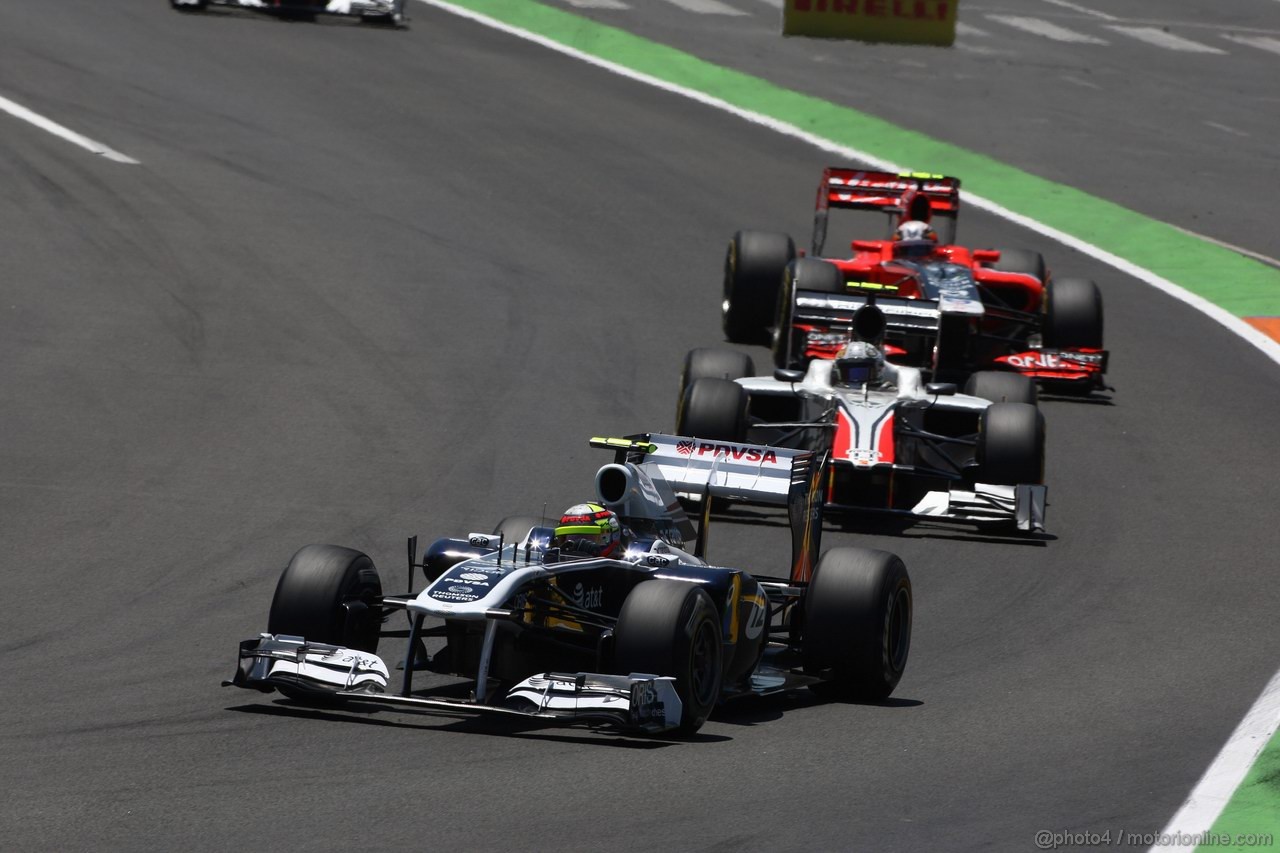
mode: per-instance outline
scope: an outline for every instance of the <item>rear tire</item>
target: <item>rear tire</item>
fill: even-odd
[[[308,545],[298,550],[280,577],[273,599],[268,620],[268,633],[300,636],[309,641],[331,644],[376,654],[380,629],[382,587],[378,573],[369,557],[359,551],[332,545]]]
[[[683,708],[678,734],[688,735],[698,731],[719,700],[722,675],[722,640],[719,617],[710,597],[698,585],[682,581],[658,579],[642,582],[634,588],[623,603],[614,632],[614,669],[618,674],[642,673],[673,677]]]
[[[841,270],[832,263],[813,258],[798,258],[787,266],[782,286],[779,292],[771,343],[771,353],[774,366],[778,368],[792,369],[803,367],[804,341],[796,336],[792,328],[794,315],[795,295],[798,289],[843,295],[847,290]]]
[[[1096,283],[1087,279],[1064,278],[1052,282],[1048,288],[1043,331],[1043,344],[1046,348],[1063,349],[1101,349],[1103,344],[1103,311],[1102,298]]]
[[[817,694],[845,700],[881,701],[891,695],[904,672],[909,652],[913,604],[911,581],[901,558],[889,552],[862,548],[836,548],[821,555],[803,602],[803,644],[805,669],[811,673],[830,675],[830,680],[811,687]]]
[[[753,377],[755,373],[754,362],[748,355],[732,350],[720,348],[697,348],[689,352],[685,359],[681,374],[680,393],[681,398],[692,383],[700,379],[707,378],[734,380],[741,378]]]
[[[1035,407],[1026,403],[998,402],[989,407],[980,416],[976,460],[978,464],[977,482],[996,485],[1041,484],[1044,480],[1045,424],[1043,414]]]
[[[722,324],[725,336],[730,341],[740,343],[763,343],[774,320],[773,314],[785,267],[796,255],[793,241],[786,234],[738,230],[731,239],[726,256],[723,287]]]
[[[722,379],[704,378],[694,382],[686,390],[677,413],[676,434],[739,444],[745,440],[748,426],[747,411],[749,396],[746,390],[734,382]]]
[[[965,385],[964,394],[988,400],[994,403],[1005,402],[1015,402],[1036,405],[1038,401],[1038,393],[1036,383],[1029,377],[1014,373],[998,371],[980,371],[971,375]]]

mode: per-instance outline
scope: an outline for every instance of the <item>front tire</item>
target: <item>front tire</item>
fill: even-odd
[[[633,589],[624,601],[614,632],[614,670],[620,674],[640,673],[674,677],[676,689],[683,706],[678,733],[688,735],[698,731],[719,700],[722,675],[722,638],[717,611],[708,594],[695,584],[673,580],[657,579],[642,582]]]
[[[1047,266],[1041,253],[1024,249],[997,249],[1000,253],[1000,259],[992,264],[991,268],[998,271],[1033,275],[1044,285],[1047,274]]]
[[[1101,349],[1103,344],[1103,309],[1101,293],[1093,281],[1086,279],[1063,278],[1052,282],[1048,289],[1043,332],[1043,344],[1046,348],[1063,349]]]
[[[309,641],[331,644],[376,654],[380,630],[382,587],[378,573],[369,557],[359,551],[332,545],[308,545],[298,551],[280,577],[272,602],[268,622],[268,633],[300,636]]]
[[[976,459],[978,466],[977,482],[996,485],[1041,484],[1044,480],[1045,421],[1042,413],[1034,406],[1024,403],[996,402],[980,415]]]
[[[904,671],[909,653],[913,607],[912,585],[901,558],[889,552],[862,548],[836,548],[823,553],[815,569],[803,602],[803,645],[805,670],[830,679],[810,688],[819,694],[845,700],[880,701],[892,694]]]
[[[731,240],[726,253],[723,288],[722,323],[724,334],[729,341],[750,344],[764,342],[774,321],[773,314],[785,267],[796,257],[795,245],[787,234],[738,230]]]
[[[747,411],[749,399],[748,392],[736,383],[725,379],[703,378],[695,381],[686,389],[677,411],[676,431],[677,435],[734,443],[745,442],[748,425]]]

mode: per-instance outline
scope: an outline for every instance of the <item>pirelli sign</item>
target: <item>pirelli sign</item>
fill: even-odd
[[[783,16],[783,35],[791,35],[849,39],[865,41],[950,46],[954,41],[958,0],[785,0]]]

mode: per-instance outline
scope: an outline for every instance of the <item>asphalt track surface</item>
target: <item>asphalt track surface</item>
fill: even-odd
[[[1096,277],[1104,288],[1117,391],[1109,403],[1048,402],[1051,538],[1029,544],[920,525],[899,536],[829,529],[825,543],[889,547],[908,561],[918,597],[911,663],[893,700],[883,706],[824,704],[800,695],[725,709],[688,743],[407,714],[314,711],[217,685],[232,672],[236,643],[262,629],[278,572],[298,545],[325,540],[368,551],[393,590],[404,584],[403,537],[482,530],[506,514],[561,508],[586,496],[601,455],[585,446],[588,435],[671,427],[677,370],[686,349],[715,342],[722,242],[740,224],[796,230],[808,221],[814,177],[826,156],[745,123],[428,9],[406,33],[231,15],[181,16],[153,1],[64,0],[39,14],[0,5],[0,92],[142,161],[119,166],[0,115],[0,294],[0,505],[6,609],[0,632],[6,698],[0,709],[0,821],[6,850],[447,849],[1031,849],[1036,830],[1161,829],[1280,661],[1273,491],[1280,380],[1261,353],[1187,307],[1084,258],[970,210],[963,228],[973,242],[1041,248],[1060,270]],[[788,551],[782,526],[725,522],[712,546],[717,560],[777,573]]]
[[[705,60],[762,77],[774,83],[846,105],[1122,205],[1151,217],[1272,258],[1280,258],[1274,195],[1262,188],[1280,186],[1280,153],[1272,142],[1280,133],[1280,54],[1229,39],[1267,39],[1280,44],[1280,5],[1274,0],[1089,0],[1062,5],[1052,0],[963,0],[958,9],[960,28],[955,49],[780,37],[780,12],[767,0],[731,0],[741,16],[692,14],[664,2],[631,2],[626,10],[580,9],[576,13],[692,53]],[[1111,30],[1111,26],[1152,28],[1221,52],[1217,54],[1169,50],[1143,43]],[[1104,43],[1064,43],[1012,28],[997,19],[1010,16],[1032,18]],[[565,9],[569,0],[543,0]]]

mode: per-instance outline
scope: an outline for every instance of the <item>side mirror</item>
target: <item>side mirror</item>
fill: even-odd
[[[792,383],[800,382],[805,377],[805,371],[801,370],[779,368],[775,370],[773,375],[775,380]]]
[[[975,261],[986,264],[990,264],[999,261],[1001,254],[1000,250],[990,249],[979,249],[972,252],[972,256]]]
[[[856,239],[851,242],[851,248],[856,252],[879,252],[881,247],[881,241],[873,241]]]
[[[958,390],[957,385],[953,383],[927,383],[925,389],[927,393],[937,396],[951,396],[957,394]]]

